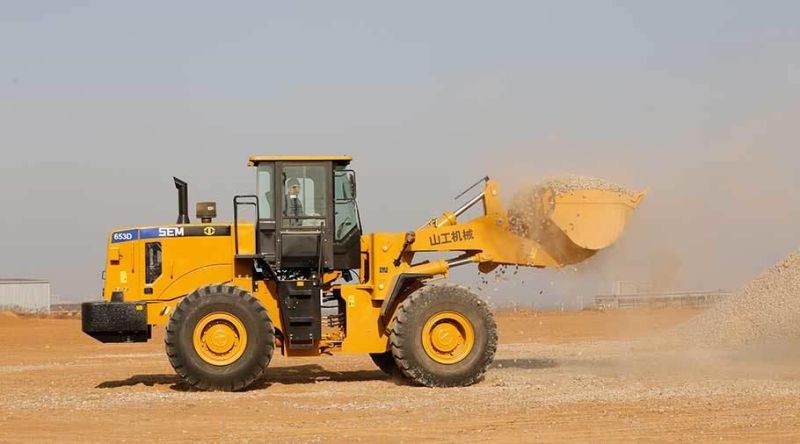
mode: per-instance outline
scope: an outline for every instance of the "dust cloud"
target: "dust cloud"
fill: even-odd
[[[507,203],[514,193],[545,177],[575,174],[603,177],[636,191],[647,190],[648,196],[629,221],[625,232],[617,243],[580,264],[557,270],[521,270],[516,282],[498,282],[489,290],[497,304],[549,309],[589,307],[594,296],[614,293],[619,288],[629,291],[696,291],[735,290],[800,246],[800,177],[796,173],[796,166],[787,157],[798,134],[795,123],[797,110],[745,118],[730,126],[683,137],[682,141],[652,142],[648,153],[604,160],[602,151],[620,152],[600,141],[596,146],[598,153],[586,159],[567,157],[582,150],[568,144],[550,141],[552,156],[545,161],[525,158],[500,159],[491,164],[504,187],[502,191]]]

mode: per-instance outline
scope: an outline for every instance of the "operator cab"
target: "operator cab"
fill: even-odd
[[[253,196],[236,196],[234,206],[253,205],[257,207],[256,240],[256,257],[263,260],[276,273],[283,273],[282,279],[291,278],[285,274],[294,272],[307,276],[306,272],[317,272],[355,269],[360,267],[360,240],[362,232],[356,201],[356,189],[355,172],[347,168],[353,158],[347,156],[259,156],[250,158],[249,165],[255,167],[257,172],[257,194]]]

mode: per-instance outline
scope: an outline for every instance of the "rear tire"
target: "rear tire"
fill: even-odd
[[[486,303],[465,288],[457,286],[433,286],[420,288],[399,305],[390,336],[392,354],[402,374],[415,384],[431,387],[469,386],[480,380],[493,360],[497,345],[496,324]]]
[[[400,373],[399,369],[393,356],[391,350],[383,353],[376,353],[370,354],[371,359],[382,372],[388,375],[393,376],[399,375]]]
[[[262,376],[274,353],[274,327],[268,314],[261,303],[250,294],[236,287],[219,285],[200,288],[179,303],[167,326],[165,342],[167,354],[171,364],[179,376],[189,385],[200,390],[217,391],[240,391],[250,386]]]

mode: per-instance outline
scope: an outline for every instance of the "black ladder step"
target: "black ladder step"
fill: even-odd
[[[309,325],[309,326],[313,324],[315,320],[315,318],[311,317],[289,317],[288,320],[290,325],[294,326],[295,325]]]
[[[310,349],[314,348],[315,342],[312,338],[303,339],[299,338],[294,338],[290,337],[289,344],[291,349]]]

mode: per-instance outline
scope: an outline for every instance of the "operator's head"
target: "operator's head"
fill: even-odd
[[[294,178],[290,178],[287,182],[286,189],[287,194],[291,196],[297,196],[300,192],[300,183],[298,179]]]

